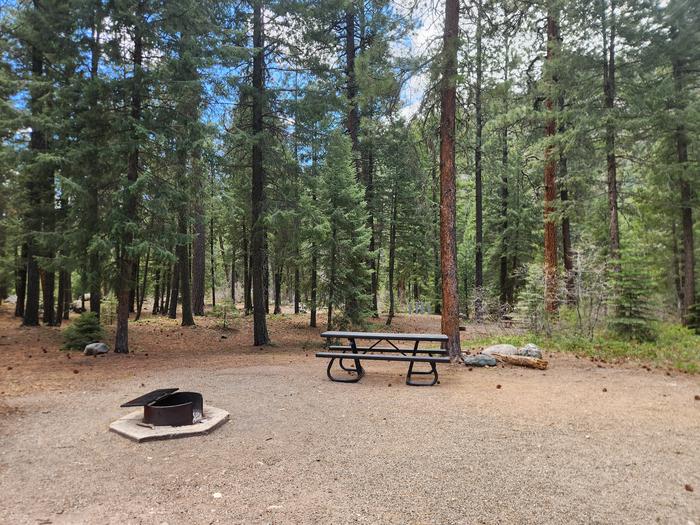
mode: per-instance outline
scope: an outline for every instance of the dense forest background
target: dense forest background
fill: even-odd
[[[455,134],[457,275],[460,313],[465,319],[522,321],[539,331],[565,330],[586,338],[604,330],[620,336],[652,341],[662,322],[699,327],[695,268],[700,158],[700,3],[693,0],[481,0],[434,2],[427,0],[231,1],[209,0],[0,0],[0,299],[16,295],[15,314],[26,325],[61,324],[74,300],[83,296],[85,308],[117,323],[115,351],[128,352],[128,323],[147,312],[181,318],[182,325],[193,325],[198,315],[235,312],[255,317],[254,344],[269,343],[265,319],[287,307],[308,313],[310,325],[349,326],[381,313],[388,325],[396,312],[441,313],[442,299],[440,220],[441,85],[449,68],[447,28],[458,12]]]

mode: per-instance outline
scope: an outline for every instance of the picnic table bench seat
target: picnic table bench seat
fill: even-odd
[[[327,340],[328,351],[317,352],[316,357],[329,359],[327,370],[327,375],[332,381],[353,383],[359,381],[364,375],[365,371],[362,365],[362,360],[374,360],[404,362],[409,363],[406,379],[406,384],[413,386],[432,386],[438,382],[437,363],[448,363],[450,359],[447,354],[447,350],[442,347],[447,340],[447,336],[440,334],[429,334],[365,332],[327,331],[320,335]],[[351,375],[348,377],[334,375],[332,369],[337,359],[340,368]],[[420,342],[441,343],[441,348],[419,348]],[[431,381],[417,381],[413,379],[413,375],[427,375],[432,376]],[[415,363],[425,363],[429,365],[429,370],[414,370]],[[329,344],[332,340],[347,339],[348,344]],[[409,342],[414,344],[409,348],[396,346],[402,342]],[[364,346],[357,346],[357,340],[368,341]],[[389,346],[377,346],[383,342]],[[352,365],[347,364],[352,360]]]

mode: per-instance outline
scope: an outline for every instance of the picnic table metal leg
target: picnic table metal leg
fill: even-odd
[[[364,370],[359,359],[351,359],[354,363],[354,367],[349,367],[344,364],[345,359],[341,358],[338,358],[340,368],[345,371],[350,373],[354,373],[355,377],[346,378],[334,377],[331,371],[334,361],[337,359],[332,357],[327,368],[327,376],[333,381],[339,382],[354,383],[359,381],[364,375]],[[352,353],[357,353],[357,348],[354,338],[349,338]]]
[[[434,386],[438,381],[438,375],[435,363],[431,362],[429,371],[415,371],[413,370],[415,362],[411,360],[408,370],[406,380],[406,384],[412,386]],[[412,378],[413,375],[432,375],[433,378],[431,382],[415,382]],[[412,356],[416,356],[419,344],[419,341],[416,341],[414,347]],[[428,355],[432,355],[432,353]]]
[[[359,381],[364,375],[364,370],[361,366],[353,368],[347,367],[343,364],[343,358],[339,359],[339,364],[342,369],[346,371],[355,373],[354,377],[345,378],[341,377],[336,377],[332,374],[331,370],[336,358],[331,358],[328,365],[327,370],[327,375],[330,380],[338,382],[354,383]],[[358,363],[358,360],[352,360],[356,363]]]

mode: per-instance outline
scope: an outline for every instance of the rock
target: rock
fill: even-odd
[[[518,350],[515,346],[508,344],[496,344],[498,345],[493,345],[486,348],[480,353],[487,355],[497,354],[506,355],[518,355]]]
[[[522,347],[517,350],[517,355],[519,355],[541,359],[542,357],[542,352],[540,348],[536,345],[532,343],[529,343]]]
[[[497,362],[495,358],[491,356],[482,354],[478,354],[473,356],[464,356],[463,360],[466,366],[474,366],[478,367],[491,366],[496,366]]]
[[[104,343],[100,342],[95,343],[87,344],[84,350],[84,355],[95,355],[104,354],[108,352],[109,350],[108,346]]]

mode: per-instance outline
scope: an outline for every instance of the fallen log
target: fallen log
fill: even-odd
[[[522,366],[532,368],[543,370],[547,369],[548,365],[548,361],[547,360],[524,356],[516,355],[508,355],[495,353],[491,355],[501,362],[518,366]]]

